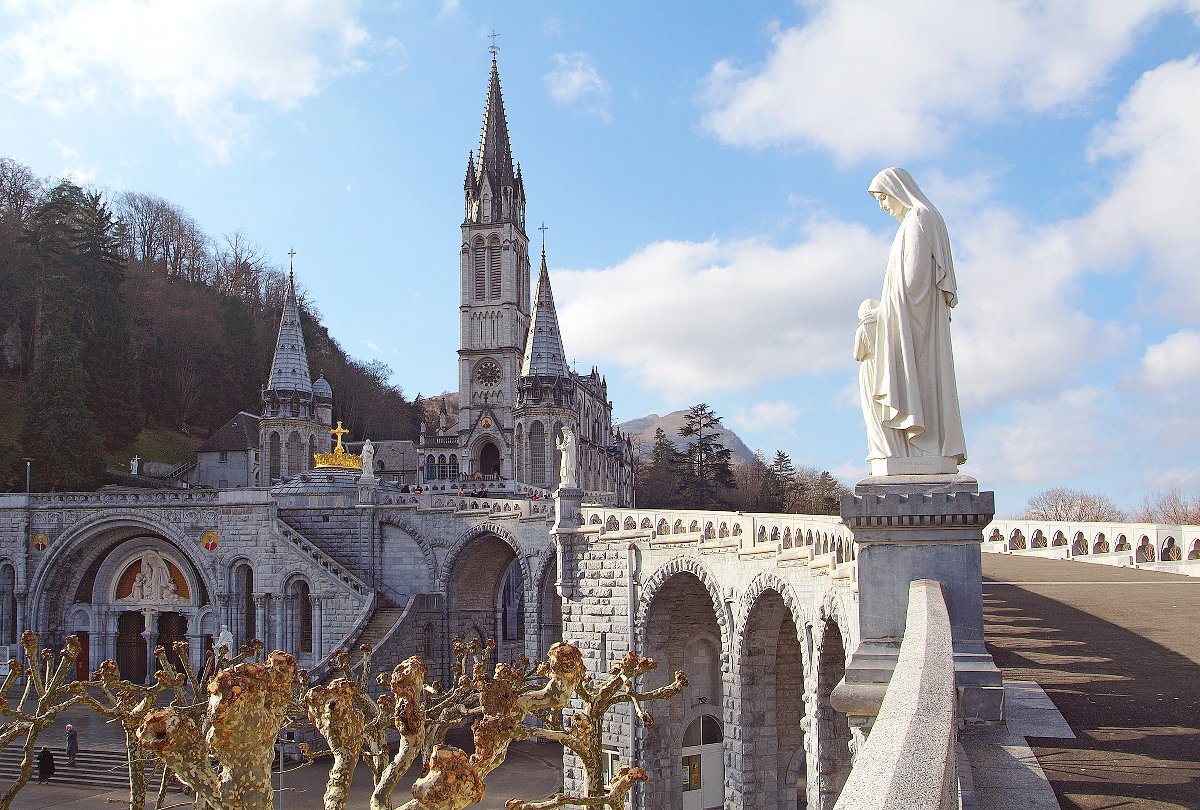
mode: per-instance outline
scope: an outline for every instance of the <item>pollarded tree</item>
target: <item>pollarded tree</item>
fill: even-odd
[[[1044,490],[1032,496],[1027,503],[1023,518],[1033,520],[1076,521],[1117,521],[1126,519],[1124,513],[1109,499],[1101,495],[1068,488],[1057,487]]]
[[[719,431],[721,420],[705,402],[691,407],[678,434],[688,441],[682,453],[682,462],[680,466],[680,491],[686,508],[709,508],[722,506],[730,493],[736,486],[732,468],[732,453],[721,441]]]

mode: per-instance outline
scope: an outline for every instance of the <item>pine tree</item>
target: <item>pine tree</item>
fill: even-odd
[[[721,441],[718,433],[722,417],[717,416],[706,403],[701,403],[690,408],[678,433],[681,437],[689,440],[682,454],[683,462],[681,466],[680,489],[686,508],[711,508],[723,506],[729,494],[736,486],[732,468],[732,453]]]
[[[33,459],[32,471],[35,488],[61,491],[94,489],[99,484],[104,468],[104,458],[94,419],[86,404],[86,381],[79,341],[72,335],[61,307],[56,318],[46,323],[27,390],[26,413],[21,435],[22,454]],[[52,294],[48,303],[58,307],[57,294]]]
[[[788,511],[788,493],[794,488],[795,470],[788,454],[782,451],[777,451],[773,460],[766,470],[763,483],[762,505],[763,511],[774,512],[783,512]]]
[[[655,442],[651,452],[649,462],[641,464],[638,472],[636,499],[641,508],[671,508],[678,505],[678,488],[680,461],[679,453],[662,428],[657,428],[655,435]]]

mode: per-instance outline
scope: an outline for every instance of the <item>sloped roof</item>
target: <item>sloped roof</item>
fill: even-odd
[[[226,452],[243,451],[259,447],[259,416],[243,411],[236,414],[233,418],[204,441],[197,449],[197,453]]]
[[[520,372],[522,377],[538,375],[567,377],[567,366],[547,267],[545,253],[543,249],[537,287],[532,307],[532,315]]]

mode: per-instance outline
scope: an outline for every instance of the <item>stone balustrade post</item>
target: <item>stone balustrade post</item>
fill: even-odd
[[[556,589],[563,599],[573,598],[575,594],[574,578],[567,575],[569,561],[574,549],[578,544],[582,522],[581,508],[583,491],[578,488],[559,487],[554,493],[555,507],[555,523],[550,533],[557,547]]]
[[[994,516],[994,492],[980,492],[976,479],[961,475],[894,475],[869,477],[857,483],[853,495],[843,496],[841,507],[842,522],[853,532],[856,548],[859,595],[859,644],[846,667],[845,677],[834,691],[831,702],[861,729],[869,729],[896,664],[904,632],[910,582],[917,580],[936,580],[942,584],[951,623],[959,717],[965,721],[996,722],[1003,718],[1003,680],[984,644],[982,601],[981,547],[984,528]]]

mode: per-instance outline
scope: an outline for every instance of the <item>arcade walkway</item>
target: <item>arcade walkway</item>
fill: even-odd
[[[1077,737],[1073,740],[1029,738],[1029,742],[1064,809],[1200,808],[1200,582],[1196,578],[1084,563],[994,554],[983,554],[985,623],[988,645],[1007,679],[1037,681],[1062,713]]]

